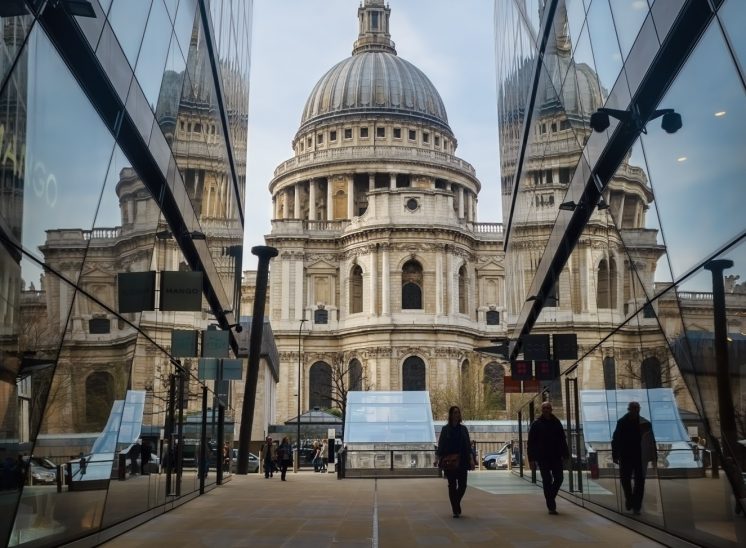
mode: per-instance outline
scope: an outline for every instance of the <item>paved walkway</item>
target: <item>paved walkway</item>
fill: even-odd
[[[432,478],[412,479],[348,479],[340,481],[332,474],[301,473],[288,476],[288,481],[282,483],[278,477],[266,480],[260,476],[235,476],[228,484],[142,525],[104,545],[112,547],[158,546],[204,546],[214,548],[239,546],[310,547],[338,546],[395,547],[426,546],[507,546],[534,547],[566,546],[651,547],[660,545],[628,529],[562,499],[558,499],[559,515],[551,516],[546,512],[541,489],[505,472],[484,471],[471,473],[461,519],[452,519],[445,480]]]

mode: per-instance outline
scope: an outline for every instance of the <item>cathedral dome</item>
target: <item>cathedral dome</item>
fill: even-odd
[[[353,115],[382,114],[392,116],[413,117],[439,126],[450,133],[445,106],[435,87],[423,72],[407,61],[388,51],[366,51],[355,54],[332,67],[316,84],[305,105],[301,122],[301,131],[308,125],[322,121]]]
[[[347,118],[374,115],[419,120],[452,134],[443,102],[435,87],[423,72],[409,62],[397,56],[389,31],[390,8],[381,0],[365,0],[358,10],[359,34],[351,56],[331,68],[315,85],[304,107],[299,133],[316,124]]]

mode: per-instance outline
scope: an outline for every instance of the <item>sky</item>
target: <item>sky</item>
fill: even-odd
[[[264,235],[269,234],[272,205],[268,186],[276,166],[292,157],[291,141],[298,128],[306,100],[315,84],[333,65],[350,56],[358,31],[357,10],[360,0],[255,0],[252,39],[250,90],[244,269],[256,269],[256,257],[250,254],[250,247],[264,244]],[[482,184],[478,205],[478,221],[483,222],[501,222],[501,213],[494,45],[493,0],[390,0],[391,14],[390,30],[398,55],[421,69],[433,83],[444,101],[450,126],[458,140],[457,156],[473,165]]]

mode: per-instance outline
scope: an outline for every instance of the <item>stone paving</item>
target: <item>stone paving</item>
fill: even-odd
[[[340,481],[332,474],[290,473],[286,482],[255,475],[235,476],[228,484],[148,522],[106,544],[111,547],[162,546],[207,546],[215,548],[238,546],[310,547],[337,546],[401,547],[420,546],[503,546],[538,547],[568,546],[651,547],[660,545],[635,532],[564,500],[558,499],[559,516],[547,515],[541,489],[506,472],[484,471],[470,473],[468,490],[462,503],[463,515],[459,520],[451,517],[445,480],[434,478],[400,479],[348,479]]]

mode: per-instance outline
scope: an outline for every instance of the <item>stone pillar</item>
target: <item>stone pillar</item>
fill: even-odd
[[[295,257],[295,304],[294,302],[295,310],[295,318],[298,322],[303,317],[304,307],[303,303],[304,289],[304,270],[303,257],[302,253],[297,253]]]
[[[390,189],[396,189],[396,173],[391,173],[390,176]]]
[[[458,218],[463,219],[465,214],[464,201],[464,190],[463,186],[459,185],[458,190]]]
[[[443,249],[440,245],[436,253],[435,274],[435,299],[436,315],[443,315]]]
[[[347,218],[351,220],[355,216],[354,209],[354,176],[350,175],[348,180],[347,189]]]
[[[285,321],[290,320],[290,281],[291,277],[289,257],[286,255],[281,256],[282,280],[282,287],[281,310],[281,319]]]
[[[374,173],[370,173],[369,176],[369,191],[373,191],[375,188],[375,175]]]
[[[369,268],[370,274],[369,281],[370,279],[369,300],[370,298],[369,312],[371,316],[377,316],[377,287],[378,279],[377,249],[376,245],[372,245],[370,248],[370,261]]]
[[[382,281],[381,304],[381,313],[384,317],[390,315],[390,253],[388,245],[383,245],[382,264]]]
[[[294,195],[294,213],[293,218],[297,220],[301,218],[301,201],[300,197],[301,193],[301,187],[300,183],[296,183],[293,187]]]
[[[331,180],[327,178],[327,220],[330,221],[334,220],[333,191],[333,186]]]
[[[616,217],[618,220],[618,224],[617,228],[622,228],[624,227],[623,223],[626,194],[622,192],[621,196],[618,209],[616,213]]]
[[[317,180],[312,178],[309,182],[309,220],[315,221],[317,217],[316,204],[317,196],[316,198],[317,188]]]
[[[272,198],[273,210],[273,219],[278,219],[278,201],[276,196],[275,194]]]
[[[453,254],[451,250],[447,250],[446,253],[446,275],[447,297],[447,306],[446,315],[453,315],[455,310],[454,303],[455,292],[454,283],[454,274],[453,270],[454,266],[453,262]]]

